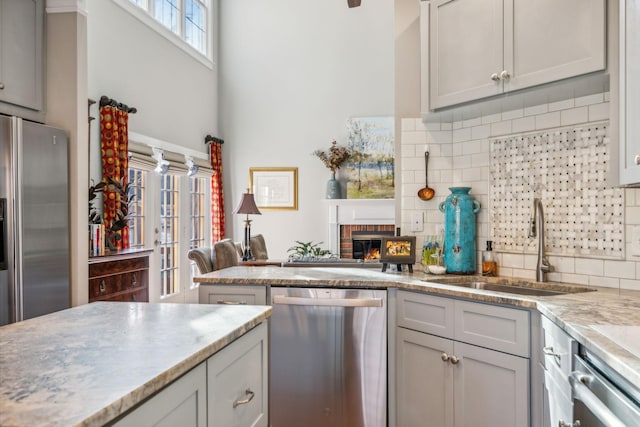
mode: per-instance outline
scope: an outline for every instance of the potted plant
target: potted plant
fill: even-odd
[[[109,224],[105,224],[105,243],[109,250],[116,250],[118,241],[122,239],[120,231],[128,225],[129,209],[131,203],[133,199],[133,195],[130,190],[130,183],[122,184],[119,179],[109,178],[89,187],[89,224],[104,224],[104,219],[103,214],[99,211],[96,205],[97,197],[99,193],[103,193],[107,190],[113,193],[118,207],[115,212],[115,217],[111,220]]]
[[[295,241],[296,244],[288,249],[289,256],[290,260],[299,261],[311,261],[316,259],[327,255],[331,255],[330,251],[326,249],[322,249],[320,246],[323,242],[314,243],[313,241],[307,242]]]
[[[351,155],[351,153],[349,149],[345,147],[337,145],[337,141],[333,140],[328,151],[316,150],[312,153],[318,157],[331,172],[331,178],[327,184],[327,189],[326,198],[331,199],[336,199],[341,197],[340,183],[336,180],[335,175],[337,171],[345,161],[347,161]]]

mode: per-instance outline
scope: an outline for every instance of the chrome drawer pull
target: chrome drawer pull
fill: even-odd
[[[557,364],[559,365],[561,362],[561,354],[555,352],[552,346],[548,346],[543,348],[543,352],[545,355],[552,356],[555,358]]]
[[[248,388],[248,389],[245,390],[245,394],[249,397],[245,399],[239,399],[233,402],[233,408],[236,408],[237,406],[249,403],[253,398],[255,394],[252,390]]]
[[[565,420],[559,420],[559,422],[558,427],[580,427],[581,425],[581,424],[580,420],[576,420],[574,423],[563,421]]]
[[[230,305],[245,305],[247,304],[246,301],[231,301],[221,300],[217,300],[217,304]]]
[[[101,280],[99,284],[99,289],[100,293],[104,293],[106,289],[105,281],[103,280]]]

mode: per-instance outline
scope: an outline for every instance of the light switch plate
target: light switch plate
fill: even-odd
[[[631,255],[634,256],[640,256],[640,225],[636,225],[631,227]]]
[[[411,231],[416,232],[424,231],[423,230],[423,216],[422,212],[413,212],[411,216]]]

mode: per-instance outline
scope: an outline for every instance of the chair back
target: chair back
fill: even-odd
[[[231,239],[224,239],[213,244],[213,259],[214,269],[217,270],[229,267],[238,265],[238,253],[236,247],[234,243]]]
[[[253,257],[257,260],[264,260],[268,259],[268,254],[264,237],[260,234],[250,237],[250,249]]]

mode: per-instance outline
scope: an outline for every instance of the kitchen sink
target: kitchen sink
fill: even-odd
[[[487,281],[484,277],[482,280],[474,279],[464,279],[458,278],[444,279],[424,279],[424,281],[468,288],[491,291],[531,296],[553,296],[574,293],[590,292],[596,290],[586,287],[575,286],[543,282],[545,283],[533,282],[504,280],[500,282]]]

